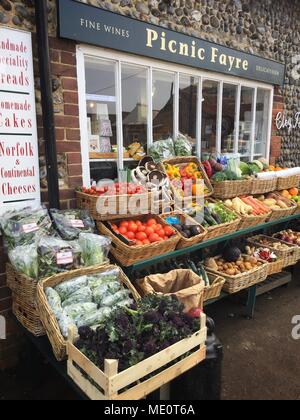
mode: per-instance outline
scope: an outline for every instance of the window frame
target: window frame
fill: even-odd
[[[237,86],[237,90],[235,120],[235,144],[234,149],[236,154],[238,150],[241,91],[242,87],[247,87],[254,88],[254,96],[253,109],[256,110],[257,89],[263,89],[270,92],[269,99],[268,122],[266,148],[264,157],[269,161],[270,157],[270,152],[274,90],[274,86],[259,82],[251,81],[233,76],[224,74],[211,72],[204,70],[143,57],[132,54],[96,47],[80,44],[78,44],[76,50],[79,105],[80,130],[81,134],[81,146],[83,177],[83,181],[84,185],[90,185],[90,162],[94,162],[89,159],[88,133],[87,120],[86,91],[85,58],[108,60],[116,63],[116,73],[115,77],[116,83],[117,109],[117,130],[118,156],[117,162],[118,170],[124,169],[123,148],[122,100],[121,77],[121,68],[122,64],[133,65],[137,67],[142,67],[147,69],[148,77],[147,90],[148,95],[147,133],[148,137],[147,142],[148,148],[152,143],[153,123],[152,119],[153,115],[152,102],[152,92],[153,70],[172,72],[175,76],[174,108],[173,129],[175,137],[178,133],[179,125],[179,80],[180,74],[191,76],[198,79],[198,93],[196,143],[197,141],[197,156],[201,159],[202,98],[202,86],[204,80],[214,81],[218,83],[218,101],[217,124],[217,133],[216,140],[217,152],[221,153],[222,108],[223,104],[223,86],[225,83]],[[255,111],[252,120],[251,147],[251,153],[250,160],[253,160],[255,133],[255,122],[256,114]]]

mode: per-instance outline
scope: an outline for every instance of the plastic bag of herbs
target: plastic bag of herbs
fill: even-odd
[[[50,212],[55,228],[63,240],[69,240],[67,241],[78,239],[81,232],[90,233],[95,233],[95,223],[90,216],[88,211],[81,209],[59,210],[55,209],[51,209]]]
[[[56,274],[76,269],[82,267],[81,252],[76,243],[68,242],[56,237],[45,237],[40,238],[37,248],[39,273],[39,278],[49,277]]]
[[[34,243],[30,245],[19,246],[9,251],[8,256],[11,263],[17,272],[21,273],[33,279],[37,280],[39,272],[38,265],[38,260],[37,245]]]
[[[56,235],[49,215],[47,209],[41,206],[36,206],[34,207],[28,207],[21,210],[16,210],[10,211],[2,215],[0,221],[4,239],[4,243],[8,250],[11,250],[19,246],[31,245],[42,236],[49,235]]]
[[[107,259],[111,244],[111,240],[107,237],[89,233],[81,233],[79,236],[79,245],[82,251],[82,258],[85,266],[99,265],[105,262]]]
[[[192,152],[193,148],[191,143],[190,142],[187,137],[180,133],[176,139],[175,138],[174,145],[176,156],[192,156]]]
[[[153,143],[153,144],[149,149],[149,154],[155,161],[157,163],[162,162],[160,161],[174,157],[175,157],[176,153],[175,155],[174,143],[172,138],[169,138],[165,140],[159,140]]]

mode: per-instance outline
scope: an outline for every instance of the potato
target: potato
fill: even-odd
[[[248,271],[252,270],[252,266],[250,262],[246,262],[245,265],[246,270]]]
[[[227,269],[226,272],[226,274],[230,276],[234,276],[235,274],[235,270],[233,269]]]

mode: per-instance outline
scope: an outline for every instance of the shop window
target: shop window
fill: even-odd
[[[175,78],[175,74],[161,71],[154,70],[153,73],[152,99],[153,121],[153,140],[156,141],[161,139],[165,139],[169,137],[173,137],[174,129],[173,130],[174,116],[174,100]]]
[[[196,153],[197,145],[197,114],[198,108],[197,104],[198,96],[198,77],[193,77],[188,75],[180,74],[179,85],[179,132],[183,134],[188,138],[193,145],[193,149]]]
[[[262,89],[258,89],[257,92],[256,113],[255,126],[254,156],[255,158],[264,157],[267,155],[268,134],[269,120],[270,95],[270,91]]]
[[[202,151],[202,155],[209,154],[217,152],[217,124],[218,106],[218,102],[219,82],[204,80],[202,87],[202,96],[203,100],[202,107],[202,134],[201,139]]]
[[[147,83],[147,75],[148,73],[147,68],[133,66],[125,64],[122,64],[121,78],[122,96],[122,113],[123,135],[123,145],[125,149],[133,143],[140,143],[146,150],[147,144],[147,128],[148,106]],[[128,157],[125,156],[124,161],[126,161]]]
[[[247,87],[242,86],[241,93],[240,113],[239,132],[239,139],[238,150],[241,155],[242,160],[247,161],[251,160],[252,145],[252,141],[253,119],[254,115],[253,110],[255,89]]]
[[[221,141],[221,149],[222,153],[234,153],[235,149],[236,117],[236,111],[237,97],[238,87],[234,85],[224,83],[223,88],[222,120]]]

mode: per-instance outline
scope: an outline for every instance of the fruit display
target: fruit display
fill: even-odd
[[[125,220],[117,224],[111,224],[111,228],[114,233],[121,236],[124,239],[128,241],[130,246],[143,246],[166,241],[175,234],[174,229],[170,226],[163,225],[157,222],[156,218],[150,218],[147,222],[143,222],[139,220]]]
[[[192,225],[186,221],[183,224],[181,217],[176,215],[171,215],[173,216],[169,216],[165,217],[165,221],[171,226],[178,231],[178,232],[182,237],[186,239],[190,239],[203,233],[204,229],[202,229],[200,225]]]
[[[286,199],[290,199],[297,203],[300,203],[300,198],[299,189],[295,187],[292,188],[288,190],[283,190],[278,192],[279,195],[286,198]]]
[[[143,186],[132,183],[128,183],[124,182],[125,183],[112,183],[108,185],[104,185],[98,186],[94,185],[88,188],[84,187],[77,189],[77,191],[90,195],[97,196],[110,196],[129,195],[144,194],[147,190]]]
[[[243,216],[258,216],[265,215],[270,213],[270,209],[260,201],[252,196],[245,196],[243,197],[237,197],[231,200],[227,199],[224,203],[227,207],[233,210],[239,214]]]
[[[164,167],[166,172],[172,184],[182,195],[187,196],[196,196],[205,195],[209,193],[209,188],[205,185],[196,182],[200,180],[205,180],[204,176],[201,170],[197,164],[193,162],[186,164],[178,164],[173,165],[165,162]]]
[[[235,247],[227,249],[223,256],[205,259],[205,264],[206,268],[229,276],[236,276],[262,266],[263,262],[252,256],[248,255],[243,255],[240,249]]]
[[[273,193],[268,193],[270,194],[258,196],[257,198],[264,206],[268,207],[272,210],[275,210],[288,209],[292,206],[292,202],[284,196],[280,196],[279,194]]]
[[[283,231],[278,233],[274,235],[274,237],[282,241],[299,246],[300,246],[300,232],[296,232],[292,230],[285,230]]]

